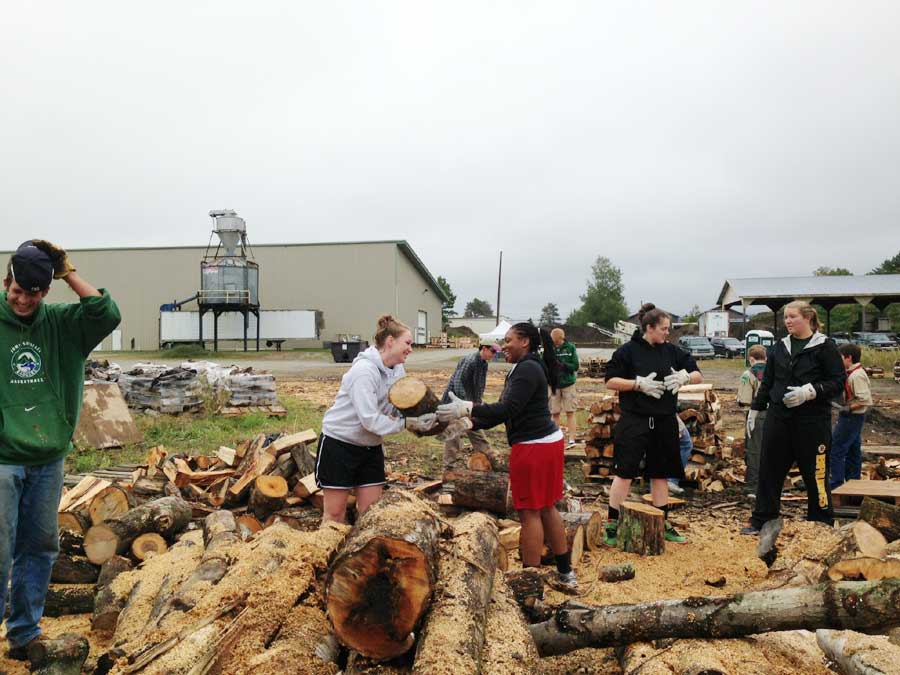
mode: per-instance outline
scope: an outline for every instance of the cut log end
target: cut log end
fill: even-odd
[[[168,546],[164,538],[158,534],[154,533],[147,533],[136,538],[132,544],[131,549],[132,554],[136,560],[141,561],[145,560],[154,555],[164,553],[168,550]]]
[[[665,541],[664,536],[665,524],[664,515],[662,511],[652,506],[636,502],[624,502],[620,508],[620,516],[617,540],[619,548],[627,552],[633,552],[642,555],[662,555],[665,550]]]
[[[90,562],[100,565],[118,553],[119,539],[115,532],[105,523],[100,523],[89,528],[84,538],[84,548],[86,556]]]
[[[467,469],[474,471],[491,471],[493,467],[490,459],[486,453],[477,451],[470,455],[467,461]]]
[[[124,514],[134,506],[134,499],[131,493],[124,488],[114,485],[110,485],[98,493],[91,502],[88,511],[91,523],[95,525],[108,520],[115,519]]]

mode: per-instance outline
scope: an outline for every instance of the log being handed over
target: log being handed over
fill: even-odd
[[[388,394],[389,401],[395,407],[406,417],[419,417],[426,414],[435,412],[439,403],[438,398],[426,384],[417,378],[408,375],[396,381],[391,387]],[[433,429],[420,435],[435,435],[446,429],[447,423],[438,423]]]
[[[411,493],[391,490],[365,512],[343,543],[329,569],[326,585],[326,604],[328,616],[341,643],[365,656],[379,660],[392,658],[408,651],[414,642],[413,632],[423,618],[429,606],[438,574],[439,541],[442,527],[438,516],[427,502]]]
[[[529,627],[541,656],[556,655],[587,647],[604,647],[665,638],[729,638],[764,632],[823,628],[878,629],[896,624],[900,603],[900,578],[873,582],[834,582],[802,587],[752,592],[720,597],[702,597],[637,604],[590,607],[560,608],[550,620]]]

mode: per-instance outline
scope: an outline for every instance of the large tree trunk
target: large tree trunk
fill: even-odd
[[[831,627],[875,629],[893,625],[897,620],[897,599],[900,595],[900,580],[886,580],[877,582],[839,582],[767,591],[749,592],[731,596],[671,600],[638,604],[582,608],[560,608],[551,620],[530,627],[540,653],[545,656],[565,653],[585,647],[604,647],[663,638],[728,638],[763,632]]]
[[[509,474],[502,472],[489,472],[460,469],[444,472],[443,479],[445,488],[452,484],[450,491],[455,506],[461,506],[477,510],[489,511],[504,516],[513,511],[509,489]]]
[[[153,531],[169,539],[186,527],[191,517],[191,508],[188,503],[177,497],[164,497],[146,503],[123,514],[121,518],[94,525],[85,533],[84,548],[88,559],[95,564],[101,564],[114,555],[123,553],[139,535]]]
[[[74,555],[60,554],[53,566],[50,582],[54,583],[75,584],[92,584],[96,582],[99,574],[99,567],[89,562],[86,557]]]
[[[495,576],[485,631],[485,644],[482,656],[481,675],[530,675],[539,672],[539,661],[534,642],[517,604],[501,573]]]
[[[55,617],[77,614],[90,614],[94,608],[95,587],[93,583],[88,584],[51,584],[45,597],[44,616]]]
[[[837,664],[844,675],[890,675],[897,672],[900,661],[900,647],[890,643],[886,637],[873,637],[850,631],[820,629],[816,631],[817,642],[828,659]]]
[[[900,507],[878,500],[867,497],[863,499],[859,515],[860,519],[870,524],[882,533],[888,542],[900,539]]]
[[[86,660],[89,652],[89,644],[87,639],[74,633],[66,633],[54,639],[42,640],[35,640],[29,646],[27,652],[28,659],[31,663],[31,672],[40,675],[80,675],[82,667]]]
[[[633,552],[642,555],[662,555],[665,550],[665,542],[664,535],[665,521],[663,512],[655,507],[636,502],[624,502],[620,507],[620,515],[617,539],[617,546],[627,552]]]
[[[441,557],[439,565],[441,584],[424,625],[413,667],[414,673],[431,674],[447,673],[477,675],[480,671],[485,625],[500,547],[497,528],[493,519],[482,513],[470,513],[454,523],[454,534],[451,544]]]
[[[412,632],[420,622],[429,606],[437,575],[439,548],[440,520],[429,504],[411,493],[400,491],[389,491],[363,514],[341,547],[329,570],[326,586],[326,601],[327,611],[338,638],[344,645],[372,658],[384,660],[405,653],[413,644]]]
[[[116,595],[111,588],[112,583],[118,575],[132,569],[132,564],[128,559],[121,556],[114,556],[101,565],[96,591],[96,595],[91,624],[92,630],[112,631],[115,627],[118,617],[124,606],[127,596]]]

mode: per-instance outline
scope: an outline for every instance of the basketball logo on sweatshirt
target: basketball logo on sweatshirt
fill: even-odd
[[[12,348],[11,367],[14,376],[20,380],[32,381],[42,371],[42,361],[39,348],[34,343],[26,342],[17,345]]]

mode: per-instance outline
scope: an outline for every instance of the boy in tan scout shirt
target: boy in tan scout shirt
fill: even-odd
[[[758,478],[763,432],[765,421],[766,411],[761,411],[755,414],[749,410],[745,436],[745,453],[746,473],[744,491],[749,494],[755,494]],[[740,408],[749,408],[753,402],[765,369],[767,357],[765,348],[760,345],[753,345],[748,353],[749,368],[741,374],[738,387],[737,402]]]
[[[861,478],[861,434],[866,414],[873,401],[868,377],[860,362],[861,351],[858,345],[850,343],[839,346],[839,350],[847,373],[847,377],[842,404],[833,403],[838,412],[838,420],[833,431],[831,451],[831,470],[830,481],[832,490],[848,480]]]

